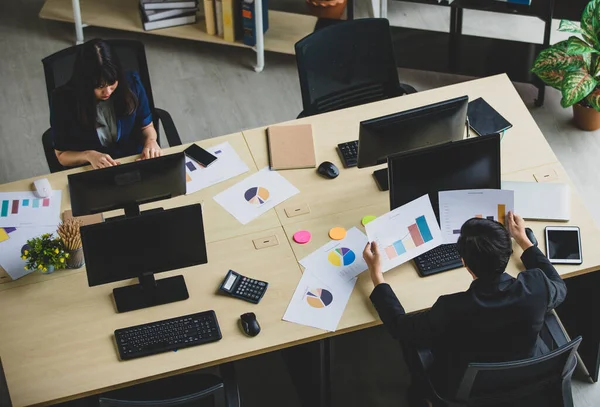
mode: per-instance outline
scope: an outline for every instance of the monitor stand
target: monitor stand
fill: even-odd
[[[138,284],[113,289],[113,295],[118,312],[120,313],[188,299],[189,295],[184,278],[182,275],[156,280],[153,273],[144,273],[138,277],[140,283]]]
[[[373,172],[373,176],[377,185],[381,192],[382,191],[387,191],[389,190],[388,169],[384,168]]]

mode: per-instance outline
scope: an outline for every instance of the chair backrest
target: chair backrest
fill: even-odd
[[[503,403],[510,405],[517,401],[542,392],[548,395],[552,393],[554,398],[559,398],[558,405],[562,405],[562,399],[556,395],[562,395],[562,385],[564,380],[569,380],[576,365],[575,353],[581,341],[581,336],[545,355],[520,361],[496,363],[472,363],[467,367],[455,399],[468,405],[499,405]]]
[[[296,43],[295,50],[304,111],[302,115],[307,116],[371,102],[401,95],[402,91],[399,83],[389,23],[387,19],[369,18],[341,22],[316,31]]]
[[[0,407],[11,407],[12,405],[8,389],[8,387],[1,360],[0,358]]]

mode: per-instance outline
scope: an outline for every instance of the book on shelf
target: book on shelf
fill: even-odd
[[[142,14],[143,21],[148,22],[163,20],[170,18],[182,16],[186,15],[190,15],[190,11],[194,11],[196,9],[176,9],[148,10],[141,8],[140,10]]]
[[[140,3],[143,9],[148,10],[153,10],[176,9],[182,9],[186,8],[189,9],[193,9],[197,8],[197,0],[175,0],[177,1],[169,0],[140,0]]]
[[[223,23],[223,7],[222,0],[215,0],[215,15],[217,36],[222,37],[223,37],[224,33],[223,28],[224,30]]]
[[[255,13],[255,0],[238,0],[242,2],[243,40],[244,44],[251,46],[256,46]],[[263,22],[263,33],[268,30],[268,4],[267,0],[262,0]]]
[[[241,0],[222,0],[223,28],[223,38],[227,41],[233,42],[242,38],[243,34],[241,8]]]
[[[207,34],[212,35],[216,35],[216,30],[215,7],[215,0],[204,0],[204,11],[207,33]]]
[[[165,28],[178,26],[183,25],[193,24],[197,22],[196,10],[190,10],[188,14],[176,17],[155,21],[142,21],[142,23],[144,30],[148,31]]]

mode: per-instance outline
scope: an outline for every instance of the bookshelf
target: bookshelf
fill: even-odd
[[[76,23],[77,43],[83,42],[83,34],[77,25],[76,17],[80,9],[80,26],[92,26],[157,35],[232,46],[251,48],[240,41],[228,42],[217,36],[207,34],[204,17],[200,15],[196,24],[174,27],[151,31],[144,31],[140,20],[137,0],[47,0],[38,14],[40,18],[65,22]],[[257,64],[254,69],[259,72],[264,68],[264,50],[286,54],[294,54],[294,43],[313,32],[317,21],[317,17],[269,10],[269,30],[265,33],[263,46],[257,42],[256,50],[257,54]]]
[[[419,69],[477,77],[506,73],[512,81],[530,83],[538,87],[538,96],[535,102],[536,107],[544,105],[545,85],[539,78],[530,72],[533,63],[539,52],[549,46],[552,22],[555,5],[555,0],[532,0],[530,6],[491,0],[455,0],[450,4],[436,0],[395,0],[403,2],[426,4],[450,8],[450,24],[448,32],[439,32],[401,27],[391,27],[396,51],[396,59],[403,68]],[[464,9],[536,17],[545,22],[543,44],[466,35],[462,34],[463,13]],[[380,16],[387,17],[387,0],[381,0]]]

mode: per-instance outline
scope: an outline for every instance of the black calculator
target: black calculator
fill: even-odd
[[[268,283],[261,281],[248,278],[239,274],[232,270],[229,270],[219,289],[234,297],[248,301],[255,304],[259,303],[265,292],[268,286]]]

